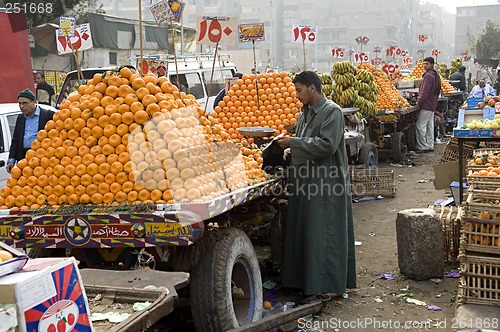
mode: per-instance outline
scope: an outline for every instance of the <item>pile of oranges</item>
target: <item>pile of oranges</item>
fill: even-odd
[[[425,69],[423,67],[423,63],[420,59],[416,64],[414,68],[410,74],[408,75],[413,79],[418,79],[422,78],[423,74],[425,73]]]
[[[60,105],[60,109],[37,135],[26,155],[13,169],[7,184],[0,192],[0,205],[6,208],[34,209],[47,205],[52,206],[85,204],[110,205],[154,202],[165,203],[208,200],[228,192],[256,182],[265,181],[265,174],[256,160],[261,161],[258,153],[245,154],[230,140],[230,136],[221,125],[214,124],[207,118],[194,97],[181,92],[164,77],[158,78],[152,73],[143,77],[123,67],[119,73],[96,74],[87,84],[81,86]]]
[[[243,127],[252,127],[257,126],[275,129],[278,133],[286,133],[285,125],[291,124],[295,124],[302,105],[296,96],[295,88],[293,83],[287,72],[275,72],[255,75],[243,75],[230,89],[219,104],[215,107],[214,112],[210,114],[209,118],[213,123],[221,125],[227,132],[232,140],[237,141],[243,141],[245,138],[239,133],[237,129]]]
[[[366,70],[372,73],[374,77],[375,84],[379,87],[377,100],[375,106],[379,110],[399,110],[405,107],[409,107],[410,106],[408,102],[401,94],[396,88],[387,75],[382,71],[378,69],[374,66],[368,63],[363,63],[357,66],[357,68],[361,68]]]
[[[450,94],[457,91],[449,82],[447,79],[441,76],[441,89],[443,94]]]

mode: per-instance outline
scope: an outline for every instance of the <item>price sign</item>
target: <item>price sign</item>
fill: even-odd
[[[394,63],[387,63],[382,66],[382,71],[388,75],[394,73],[398,68],[399,70],[399,65],[398,65]]]
[[[331,53],[332,51],[332,57],[343,58],[344,58],[345,54],[345,52],[343,48],[332,48]]]
[[[317,34],[317,26],[313,25],[293,25],[292,28],[292,42],[297,43],[299,43],[316,44]]]
[[[354,62],[357,63],[368,62],[369,60],[369,52],[356,52],[358,53],[354,53]]]
[[[381,52],[382,50],[382,46],[379,45],[375,45],[373,49],[373,52]]]
[[[235,17],[222,17],[198,16],[197,19],[198,35],[196,44],[215,45],[218,43],[220,45],[234,45],[236,41],[237,30]]]
[[[427,41],[428,36],[426,35],[419,35],[418,37],[418,41],[421,42],[425,42],[426,39]]]
[[[381,62],[383,62],[381,58],[374,58],[376,59],[372,59],[371,62],[372,65],[377,66],[381,64],[383,63]]]
[[[462,57],[463,61],[470,61],[471,60],[471,56],[465,55]]]
[[[403,64],[399,67],[402,69],[407,69],[408,67],[408,65],[407,64]]]
[[[386,48],[386,56],[391,57],[395,56],[395,52],[397,48],[396,46],[390,46]]]
[[[402,64],[407,66],[413,64],[413,58],[411,57],[406,57],[402,59]]]
[[[75,32],[73,37],[58,36],[59,32],[60,34],[59,28],[56,33],[56,37],[57,49],[59,55],[72,53],[72,52],[77,50],[82,51],[93,48],[93,45],[91,35],[90,24],[86,23],[75,27]]]
[[[433,56],[437,56],[441,54],[441,53],[442,52],[437,49],[433,49],[431,53]]]

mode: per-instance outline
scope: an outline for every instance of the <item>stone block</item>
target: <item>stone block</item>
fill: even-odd
[[[396,222],[398,261],[400,272],[410,278],[416,280],[425,280],[436,277],[442,278],[444,271],[444,240],[441,222],[433,209],[409,209],[398,212]]]

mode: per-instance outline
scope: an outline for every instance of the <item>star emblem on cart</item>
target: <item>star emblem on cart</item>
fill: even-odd
[[[89,242],[91,234],[91,228],[87,221],[80,217],[71,217],[66,221],[64,229],[64,233],[67,240],[70,244],[77,246],[81,246]]]

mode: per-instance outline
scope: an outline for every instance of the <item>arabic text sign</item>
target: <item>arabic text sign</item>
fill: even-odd
[[[170,9],[167,0],[163,0],[151,6],[150,9],[154,18],[157,23],[158,26],[163,26],[167,24],[169,20],[169,17],[168,13]]]
[[[411,57],[407,57],[402,59],[402,64],[404,64],[408,66],[409,65],[413,64],[413,58]]]
[[[197,16],[197,29],[198,33],[197,40],[197,44],[214,45],[218,44],[221,45],[234,45],[236,41],[237,28],[236,25],[236,18],[234,17],[221,16],[217,17],[203,16]]]
[[[242,24],[238,25],[238,31],[239,41],[242,42],[261,41],[265,41],[264,23],[254,23],[252,24]]]
[[[368,62],[369,60],[369,52],[356,52],[358,53],[354,53],[354,62],[357,63]]]
[[[74,37],[67,37],[61,36],[59,30],[56,33],[56,40],[58,53],[59,55],[71,53],[75,50],[81,51],[89,49],[93,47],[90,28],[90,24],[86,23],[75,27],[75,33]]]
[[[317,39],[317,26],[313,25],[293,25],[292,28],[292,42],[296,43],[300,43],[315,44]]]
[[[76,18],[74,17],[60,17],[59,20],[59,25],[58,36],[73,37],[75,34]]]
[[[345,52],[343,48],[332,48],[331,53],[332,51],[332,57],[343,58],[344,58],[345,54]]]
[[[387,63],[382,67],[382,71],[388,75],[394,73],[398,68],[399,70],[399,65],[395,63]]]

